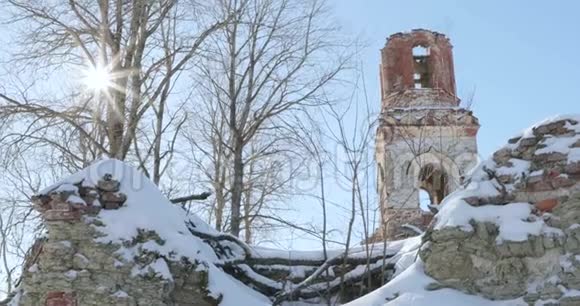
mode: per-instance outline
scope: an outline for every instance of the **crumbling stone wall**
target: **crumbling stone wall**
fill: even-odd
[[[128,306],[141,305],[179,305],[202,306],[218,305],[218,299],[209,296],[205,289],[208,281],[207,274],[202,267],[185,259],[179,262],[166,260],[171,275],[170,279],[144,267],[158,260],[165,260],[156,253],[141,249],[137,258],[126,259],[118,252],[123,248],[131,248],[138,244],[153,240],[160,244],[164,242],[153,232],[143,231],[131,242],[126,245],[105,244],[94,241],[102,235],[98,229],[102,225],[95,216],[102,210],[115,210],[122,206],[126,199],[125,195],[119,192],[119,182],[107,175],[94,186],[86,186],[81,182],[75,185],[60,185],[48,194],[37,196],[34,200],[35,207],[41,214],[47,228],[47,236],[36,242],[28,256],[19,289],[16,306],[55,306],[124,305]]]
[[[490,207],[523,202],[529,203],[532,212],[524,222],[546,224],[546,230],[523,241],[498,241],[499,229],[495,223],[472,221],[473,232],[449,226],[439,229],[430,228],[425,235],[420,255],[425,265],[425,272],[439,282],[431,288],[451,287],[468,293],[482,295],[490,299],[509,299],[521,297],[531,305],[580,305],[580,296],[572,293],[580,288],[580,162],[571,156],[580,146],[580,123],[573,119],[562,119],[539,125],[523,136],[509,140],[509,144],[494,154],[492,159],[482,169],[485,174],[482,178],[475,178],[482,183],[492,182],[498,191],[493,195],[479,194],[463,199],[470,205],[478,207]],[[557,144],[551,152],[550,145]]]
[[[323,299],[349,301],[380,287],[390,279],[401,256],[397,253],[404,247],[408,251],[416,251],[419,246],[417,238],[409,246],[403,243],[385,246],[351,247],[348,254],[337,250],[330,252],[294,252],[266,250],[267,257],[261,251],[228,234],[218,232],[193,215],[188,215],[161,195],[151,182],[143,182],[137,186],[129,185],[143,178],[135,169],[116,160],[99,161],[42,192],[33,199],[34,207],[41,215],[47,231],[46,235],[37,241],[27,257],[21,281],[8,300],[0,302],[1,306],[37,306],[144,305],[217,306],[223,301],[229,305],[239,299],[241,304],[263,305],[285,301],[298,301],[318,305]],[[102,173],[113,173],[121,179],[121,183],[111,175]],[[230,275],[245,284],[247,288],[233,280]]]

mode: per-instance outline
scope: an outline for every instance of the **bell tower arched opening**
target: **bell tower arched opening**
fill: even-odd
[[[434,106],[459,106],[459,100],[456,93],[452,48],[451,43],[445,35],[435,32],[422,29],[418,29],[408,33],[397,33],[390,36],[381,52],[382,59],[380,67],[382,102],[383,107],[398,107],[417,106],[427,103]],[[428,95],[430,99],[416,99],[422,95]]]
[[[428,193],[431,205],[436,205],[440,204],[445,197],[449,192],[449,185],[448,187],[449,180],[448,176],[446,172],[441,166],[432,164],[427,164],[421,168],[418,179],[419,181],[419,188],[424,191]]]
[[[430,51],[429,47],[418,45],[412,48],[414,76],[414,89],[427,88],[431,88],[432,86],[430,79],[431,71],[430,72],[429,61]]]

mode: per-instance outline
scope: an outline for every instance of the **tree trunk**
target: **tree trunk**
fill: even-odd
[[[234,169],[231,202],[231,220],[230,233],[238,238],[240,233],[241,211],[241,199],[243,191],[243,182],[244,168],[242,156],[242,143],[238,140],[236,143],[233,154],[234,155],[233,166]]]
[[[252,192],[254,188],[251,175],[252,176],[254,172],[254,162],[255,161],[251,160],[248,166],[249,167],[247,172],[249,176],[246,182],[244,193],[244,241],[248,244],[252,244],[252,223],[253,219],[251,215],[252,213]]]
[[[244,202],[244,241],[248,244],[252,244],[252,226],[251,205],[251,199],[249,193],[251,192],[246,192],[247,195]]]
[[[108,115],[109,143],[109,157],[122,160],[122,156],[121,147],[123,139],[123,135],[124,125],[117,111],[113,105],[109,105]]]
[[[216,192],[216,200],[215,223],[215,227],[217,231],[223,231],[223,216],[225,205],[224,201],[223,196],[218,195],[218,192]]]

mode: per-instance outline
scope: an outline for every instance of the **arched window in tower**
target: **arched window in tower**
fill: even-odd
[[[419,45],[414,47],[412,51],[413,53],[414,80],[414,88],[431,88],[429,62],[430,48]]]
[[[428,164],[421,168],[419,175],[419,186],[420,190],[424,191],[428,194],[430,201],[430,205],[437,205],[441,203],[445,196],[447,196],[449,192],[448,176],[444,169],[440,165]]]

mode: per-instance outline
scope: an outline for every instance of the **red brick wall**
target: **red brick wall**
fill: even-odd
[[[414,89],[414,66],[412,49],[417,46],[428,47],[430,51],[428,63],[431,72],[430,79],[432,83],[432,88],[442,89],[453,97],[456,97],[456,88],[453,63],[452,46],[448,38],[442,34],[426,30],[414,30],[409,33],[397,33],[390,36],[385,47],[381,51],[381,58],[382,62],[380,74],[381,78],[382,96],[384,101],[389,93],[410,89]],[[452,102],[456,103],[455,98]]]
[[[433,213],[423,211],[420,209],[397,209],[391,208],[386,211],[384,217],[386,228],[386,240],[398,240],[417,235],[417,233],[403,227],[403,225],[408,224],[416,227],[424,231],[430,224],[433,218]]]
[[[76,300],[74,296],[74,293],[58,292],[51,292],[47,294],[46,302],[45,306],[77,306]]]

